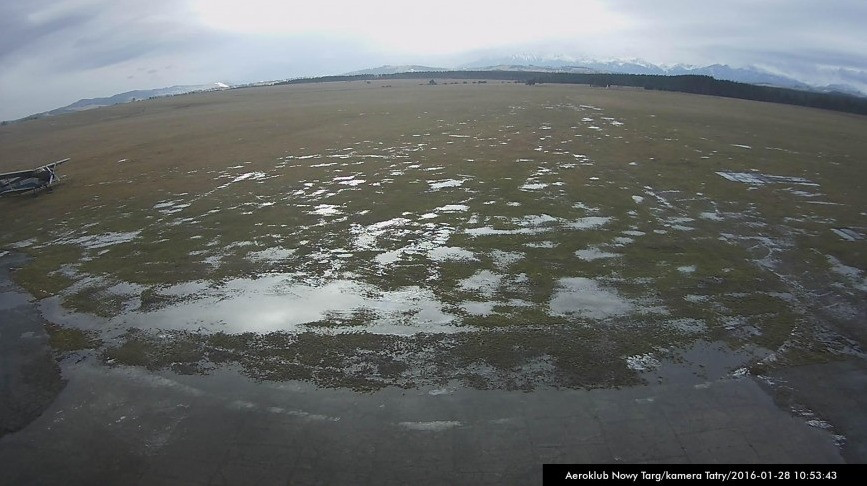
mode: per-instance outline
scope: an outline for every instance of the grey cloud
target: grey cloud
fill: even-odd
[[[50,21],[34,24],[29,19],[30,14],[42,10],[51,4],[51,0],[34,0],[29,2],[8,2],[0,3],[0,57],[30,45],[42,38],[52,34],[68,25],[85,21],[89,15],[87,12],[80,11],[65,18],[56,18]]]
[[[0,29],[1,35],[0,61],[6,64],[31,60],[35,57],[44,56],[47,70],[60,71],[71,69],[92,69],[107,66],[153,53],[164,53],[203,47],[219,41],[221,35],[185,21],[188,16],[182,3],[163,0],[144,2],[133,0],[103,0],[84,2],[78,0],[54,1],[38,0],[0,6]],[[36,21],[40,16],[49,18],[42,21]]]
[[[625,0],[611,0],[611,7],[621,10],[634,20],[638,32],[646,35],[649,42],[654,42],[654,33],[665,40],[679,44],[670,47],[721,45],[759,50],[777,46],[788,50],[829,47],[839,51],[856,52],[866,43],[863,24],[867,14],[867,3],[862,0],[829,0],[818,2],[811,0],[765,0],[758,2],[751,0],[732,0],[725,2],[686,2],[675,0],[656,0],[652,2]]]
[[[689,2],[678,0],[656,0],[652,2],[633,0],[607,0],[607,6],[631,19],[631,27],[610,43],[638,47],[634,57],[644,57],[653,62],[706,64],[719,63],[739,67],[755,65],[811,83],[848,82],[863,90],[867,87],[860,75],[867,67],[867,34],[863,26],[867,13],[867,2],[860,0],[827,0],[819,2],[812,0],[731,0],[723,2]]]
[[[860,83],[863,85],[867,86],[867,70],[859,70],[839,68],[836,73],[844,82],[855,83]]]

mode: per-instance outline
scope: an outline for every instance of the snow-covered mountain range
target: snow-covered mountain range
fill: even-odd
[[[860,96],[867,96],[867,94],[850,85],[840,83],[827,85],[817,85],[754,66],[734,67],[723,64],[716,64],[701,66],[681,64],[669,65],[658,65],[638,59],[624,60],[617,59],[611,60],[576,59],[566,56],[541,56],[530,54],[517,54],[512,56],[487,57],[459,65],[455,68],[432,67],[417,65],[388,65],[346,73],[346,75],[382,75],[409,72],[432,72],[452,70],[496,70],[588,73],[609,73],[663,75],[707,75],[718,79],[745,83],[823,92],[839,92]]]
[[[563,55],[557,56],[542,56],[531,54],[517,54],[509,56],[484,58],[460,65],[459,69],[487,70],[492,68],[568,72],[583,72],[663,75],[707,75],[719,79],[746,83],[824,92],[836,91],[859,96],[867,96],[867,94],[850,85],[840,83],[820,86],[754,66],[734,67],[723,64],[715,64],[700,66],[683,64],[667,65],[658,65],[639,59],[619,59],[607,60],[579,59]]]

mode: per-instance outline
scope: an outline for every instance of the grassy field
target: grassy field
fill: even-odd
[[[159,99],[0,127],[0,171],[22,169],[69,156],[66,181],[51,194],[0,199],[3,222],[0,247],[29,252],[33,261],[15,275],[19,283],[41,299],[61,326],[86,331],[106,361],[200,373],[229,362],[258,379],[303,379],[326,385],[359,388],[437,384],[457,380],[474,387],[532,388],[541,385],[580,387],[614,386],[642,382],[657,365],[700,341],[723,341],[754,356],[752,369],[861,356],[865,341],[867,244],[867,118],[804,108],[684,94],[552,85],[528,86],[502,82],[428,85],[417,81],[357,82],[229,90]]]

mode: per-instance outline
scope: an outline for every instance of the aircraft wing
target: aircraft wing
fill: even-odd
[[[27,170],[12,172],[4,173],[0,174],[0,180],[6,179],[10,179],[26,177],[31,177],[36,171],[36,169]]]
[[[60,160],[47,164],[36,169],[34,170],[37,170],[47,168],[53,169],[62,164],[70,160],[69,158],[65,158],[65,159]]]
[[[54,169],[58,166],[70,160],[69,157],[65,159],[59,160],[33,169],[11,172],[4,173],[0,174],[0,180],[4,179],[8,179],[26,177],[32,177],[34,174],[42,169]]]

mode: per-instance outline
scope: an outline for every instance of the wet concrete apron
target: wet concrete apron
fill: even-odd
[[[43,327],[44,321],[29,295],[12,284],[9,277],[10,269],[23,265],[27,261],[24,255],[7,253],[0,258],[0,436],[22,429],[42,414],[64,387],[60,372],[48,343],[48,337]]]
[[[3,423],[11,432],[0,439],[1,484],[307,484],[311,483],[400,484],[408,482],[441,484],[540,483],[542,462],[843,462],[833,434],[783,410],[753,377],[732,377],[729,366],[702,366],[702,373],[693,373],[697,361],[726,351],[710,346],[685,355],[684,362],[664,364],[652,385],[618,389],[586,390],[539,389],[533,392],[469,389],[458,386],[405,390],[390,387],[370,394],[343,389],[321,389],[305,383],[254,382],[227,366],[208,375],[179,375],[123,366],[107,367],[91,354],[61,361],[62,371],[68,383],[64,388],[41,326],[42,322],[26,295],[9,283],[8,269],[23,262],[21,256],[7,255],[1,258],[0,345],[2,349]]]

